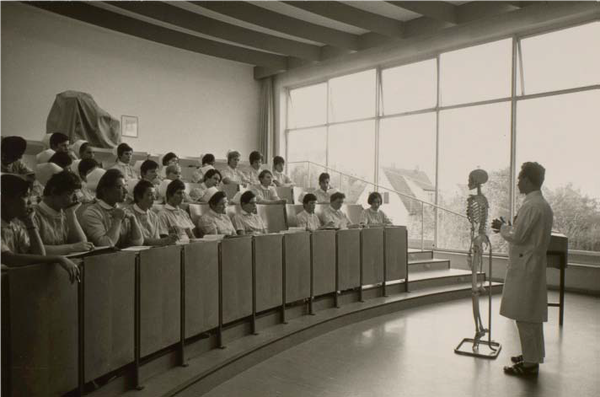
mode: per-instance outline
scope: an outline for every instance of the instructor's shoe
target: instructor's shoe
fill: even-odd
[[[539,371],[539,365],[528,367],[524,367],[523,361],[512,366],[504,366],[504,373],[508,375],[520,377],[534,377],[538,375]]]
[[[510,358],[511,362],[516,363],[514,364],[520,363],[524,361],[523,355],[519,355],[517,356],[513,356]]]

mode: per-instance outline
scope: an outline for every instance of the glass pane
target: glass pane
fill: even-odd
[[[287,139],[287,163],[288,171],[292,180],[300,186],[308,187],[311,180],[310,171],[315,166],[309,165],[304,161],[311,161],[320,164],[326,164],[326,142],[327,136],[325,127],[320,128],[310,129],[295,131],[289,131]],[[302,162],[298,164],[293,164],[296,162]]]
[[[435,107],[437,94],[436,71],[436,60],[428,60],[421,62],[402,66],[383,70],[382,75],[383,105],[384,115],[406,112]]]
[[[536,161],[545,167],[546,171],[543,193],[554,210],[554,229],[568,236],[570,249],[579,250],[600,251],[600,157],[598,153],[600,124],[598,116],[598,104],[600,104],[600,90],[566,95],[562,95],[518,102],[517,135],[517,175],[522,163],[526,161]]]
[[[375,146],[374,130],[376,125],[373,120],[354,123],[331,126],[329,132],[328,158],[330,170],[332,186],[345,193],[349,203],[366,202],[369,191],[372,190],[370,186],[354,177],[369,181],[373,181],[374,176]],[[338,170],[348,176],[337,175],[334,170]]]
[[[327,121],[327,83],[321,84],[290,90],[289,104],[288,109],[289,113],[288,118],[289,123],[288,128],[297,128],[318,125],[324,125]]]
[[[363,72],[332,79],[329,81],[330,93],[330,122],[336,122],[353,120],[375,116],[376,91],[375,86],[376,74],[374,69]]]
[[[379,185],[390,188],[397,192],[404,193],[404,196],[391,192],[386,210],[397,225],[416,225],[410,229],[419,231],[418,237],[420,238],[421,220],[421,205],[419,201],[410,199],[408,196],[433,203],[435,199],[435,168],[436,146],[436,113],[427,113],[422,115],[405,116],[382,120],[380,124],[380,132],[379,155],[380,160]]]
[[[478,167],[487,171],[490,180],[482,186],[482,193],[487,197],[489,205],[488,222],[488,234],[492,242],[494,252],[506,252],[506,245],[498,235],[490,232],[489,226],[493,218],[501,216],[508,217],[509,213],[510,159],[510,103],[496,104],[443,111],[440,115],[439,202],[441,206],[461,214],[465,214],[467,198],[469,194],[476,194],[475,190],[469,191],[467,186],[469,173]],[[461,220],[457,216],[440,211],[438,231],[438,247],[468,250],[470,241],[468,222]]]
[[[585,25],[524,39],[521,43],[525,94],[529,94],[578,87],[587,85],[600,84],[600,32],[600,21]]]
[[[501,98],[509,97],[511,90],[511,71],[512,49],[511,38],[447,53],[441,54],[441,102],[443,106]]]

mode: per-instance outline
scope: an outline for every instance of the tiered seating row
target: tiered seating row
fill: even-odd
[[[256,331],[256,314],[270,310],[280,311],[284,323],[287,303],[306,302],[311,313],[314,296],[333,294],[337,305],[338,291],[357,288],[370,284],[384,284],[397,280],[407,281],[407,232],[403,226],[375,229],[330,230],[240,237],[218,241],[201,241],[186,245],[155,248],[138,252],[121,251],[82,258],[82,283],[70,284],[61,269],[56,266],[40,265],[11,269],[2,275],[3,292],[2,309],[4,318],[3,341],[3,381],[12,395],[43,396],[83,390],[86,383],[118,370],[125,370],[139,384],[140,363],[151,361],[159,351],[179,351],[181,363],[185,362],[186,340],[206,332],[216,334],[218,346],[223,344],[223,327],[238,321],[248,321]]]

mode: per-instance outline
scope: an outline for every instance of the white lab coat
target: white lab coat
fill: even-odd
[[[553,219],[552,209],[543,196],[540,191],[533,191],[527,195],[518,213],[513,226],[503,225],[500,232],[503,238],[509,242],[509,259],[501,303],[500,314],[504,316],[518,321],[531,322],[547,322],[547,297],[546,268],[547,262],[546,253],[550,242]]]

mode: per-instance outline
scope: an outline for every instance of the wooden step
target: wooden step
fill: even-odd
[[[413,261],[426,260],[433,259],[434,255],[432,250],[424,250],[424,251],[416,249],[409,249],[408,252],[408,258],[409,262]]]
[[[447,269],[433,270],[417,271],[409,273],[409,291],[413,291],[425,288],[437,287],[441,286],[459,284],[470,284],[472,275],[470,271],[455,269]],[[484,281],[485,279],[485,275],[484,271],[477,274],[479,280]]]
[[[425,260],[419,260],[409,261],[408,265],[409,273],[421,271],[435,270],[450,269],[450,260],[444,259],[427,259]]]

